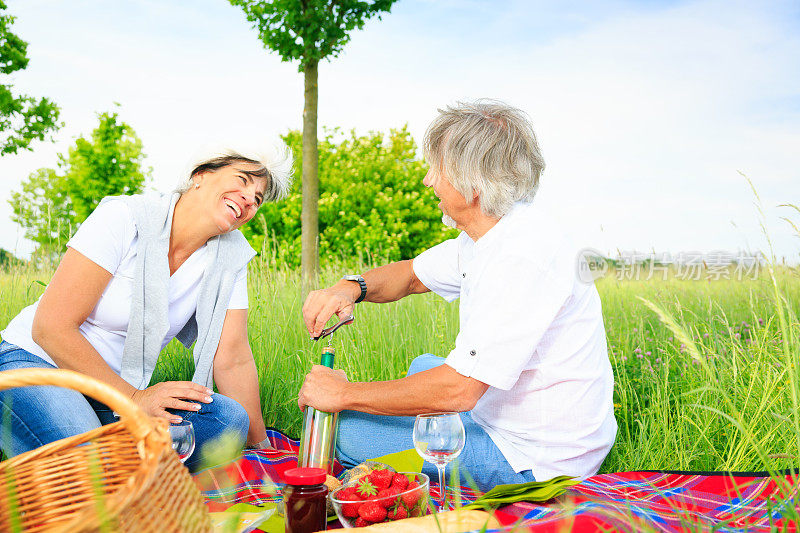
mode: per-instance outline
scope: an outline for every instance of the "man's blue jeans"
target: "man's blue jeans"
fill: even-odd
[[[345,468],[350,468],[366,460],[392,453],[414,448],[412,437],[415,417],[387,416],[375,415],[352,411],[340,412],[337,451],[337,456]],[[479,488],[484,491],[498,484],[519,483],[534,481],[534,476],[530,470],[519,473],[515,472],[484,429],[474,421],[468,412],[460,413],[466,432],[466,445],[457,460],[460,467],[459,477],[461,485],[466,485],[471,478]],[[408,375],[433,368],[444,363],[444,359],[430,354],[425,354],[415,358],[410,365]],[[432,481],[438,482],[438,474],[435,466],[426,462],[423,467],[423,472],[431,477]],[[447,468],[447,478],[449,482],[452,463]]]
[[[9,457],[31,450],[48,443],[85,432],[116,421],[116,417],[108,407],[73,390],[49,386],[30,386],[0,391],[0,404],[2,408],[2,418],[0,422],[0,446]],[[190,470],[194,470],[200,466],[200,458],[203,445],[225,432],[230,432],[239,441],[239,450],[245,441],[249,425],[249,419],[243,407],[237,402],[225,396],[214,393],[210,404],[200,403],[201,408],[198,412],[169,410],[185,419],[191,421],[194,428],[197,444],[194,452],[185,463]],[[0,344],[0,371],[23,368],[56,368],[37,356],[3,340]]]

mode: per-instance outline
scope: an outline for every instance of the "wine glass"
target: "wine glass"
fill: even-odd
[[[178,423],[169,425],[169,430],[172,440],[172,448],[177,453],[181,463],[184,463],[193,452],[196,444],[194,430],[191,422],[186,419]]]
[[[442,497],[439,511],[446,510],[446,496],[445,471],[446,465],[460,454],[465,444],[465,430],[460,415],[454,412],[441,413],[423,414],[417,415],[414,426],[413,439],[416,451],[421,455],[423,459],[437,466],[439,477],[439,485]]]

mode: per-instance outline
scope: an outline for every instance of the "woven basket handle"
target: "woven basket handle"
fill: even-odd
[[[0,390],[24,386],[41,385],[52,385],[72,389],[91,397],[105,404],[120,415],[121,421],[137,441],[143,441],[147,435],[153,431],[154,424],[146,413],[142,410],[129,398],[110,385],[78,372],[61,369],[45,369],[29,368],[0,371]]]

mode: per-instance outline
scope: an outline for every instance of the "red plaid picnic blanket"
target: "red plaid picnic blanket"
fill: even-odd
[[[532,532],[567,531],[706,531],[711,530],[723,532],[744,531],[797,531],[797,519],[800,508],[798,489],[800,478],[797,473],[785,472],[771,479],[766,473],[680,472],[642,471],[595,475],[572,487],[556,502],[548,502],[544,504],[518,503],[499,509],[496,514],[502,524],[521,523]]]
[[[279,501],[281,497],[280,491],[283,484],[283,474],[287,469],[296,468],[299,443],[276,430],[268,429],[267,436],[273,449],[253,450],[246,450],[240,459],[229,464],[198,472],[193,477],[203,493],[210,512],[220,512],[237,503],[246,503],[259,506]],[[344,469],[336,460],[333,474],[338,475]]]
[[[644,471],[604,474],[593,476],[572,487],[562,497],[540,504],[518,503],[499,508],[494,514],[505,527],[501,531],[522,526],[531,532],[562,531],[692,531],[713,529],[717,531],[767,531],[774,530],[797,531],[797,518],[800,511],[800,473],[786,472],[772,478],[763,473],[677,472]],[[279,500],[284,471],[296,466],[298,442],[275,430],[268,430],[268,436],[274,449],[246,451],[238,461],[196,474],[195,480],[203,492],[210,511],[222,511],[237,503],[263,505]],[[467,487],[453,488],[448,487],[449,501],[472,502],[480,494]],[[439,486],[431,480],[431,493],[436,499],[439,495]],[[340,474],[343,468],[336,462],[333,473]]]

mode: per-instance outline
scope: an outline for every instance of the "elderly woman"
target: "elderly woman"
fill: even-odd
[[[112,385],[128,396],[147,413],[176,423],[188,419],[194,426],[198,446],[186,463],[191,470],[198,467],[204,444],[228,431],[242,444],[261,447],[267,435],[261,411],[257,373],[247,334],[247,264],[255,254],[238,228],[253,218],[262,202],[276,200],[284,194],[290,182],[290,160],[271,164],[230,151],[197,164],[175,193],[106,197],[67,243],[68,248],[41,299],[18,314],[1,333],[0,370],[23,368],[61,368],[77,371]],[[10,438],[2,441],[3,452],[11,456],[115,421],[115,415],[105,406],[74,391],[51,387],[24,387],[0,394],[3,410],[10,412]],[[169,381],[148,386],[160,351],[176,336],[187,347],[194,343],[195,372],[192,381]],[[215,382],[219,393],[211,391]]]

